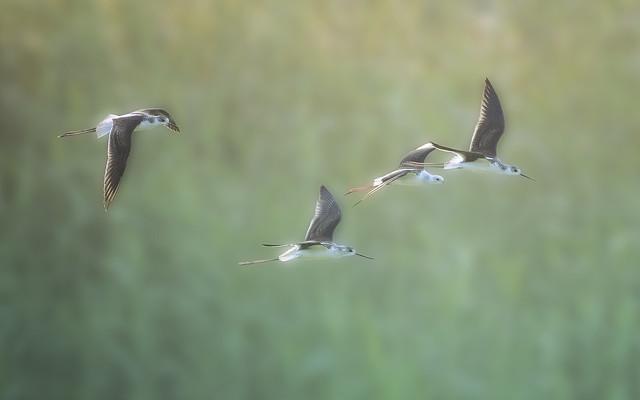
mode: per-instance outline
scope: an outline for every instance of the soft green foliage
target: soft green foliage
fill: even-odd
[[[0,399],[565,399],[640,399],[640,251],[639,174],[640,4],[636,1],[476,1],[472,2],[223,0],[216,1],[0,0]],[[392,168],[405,152],[429,140],[465,147],[476,120],[484,76],[491,78],[504,106],[508,128],[500,149],[503,160],[519,165],[538,182],[511,177],[449,172],[444,186],[387,189],[356,208],[340,193]],[[163,129],[138,134],[121,192],[107,214],[102,209],[102,173],[106,142],[91,136],[58,140],[59,132],[92,126],[108,113],[121,113],[147,106],[164,106],[173,113],[184,134],[176,136]],[[340,198],[344,215],[336,239],[376,258],[372,263],[360,258],[239,268],[237,261],[277,255],[258,243],[296,241],[304,234],[318,190],[323,182]]]

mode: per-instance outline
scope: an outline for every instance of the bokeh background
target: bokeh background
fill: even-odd
[[[635,399],[640,398],[640,247],[639,180],[640,4],[636,1],[356,1],[247,1],[0,0],[0,399]],[[388,188],[358,207],[341,193],[393,168],[404,153],[430,140],[466,147],[476,121],[485,76],[491,79],[502,101],[508,126],[499,151],[504,161],[517,164],[537,180],[450,171],[443,186]],[[163,129],[135,134],[133,154],[118,197],[107,214],[102,207],[102,179],[106,142],[91,136],[62,140],[55,137],[63,131],[93,126],[108,113],[123,113],[150,105],[169,108],[184,133],[176,137]],[[377,259],[373,262],[358,258],[240,268],[236,262],[277,255],[259,243],[296,241],[303,237],[321,184],[326,184],[340,200],[344,215],[335,239]]]

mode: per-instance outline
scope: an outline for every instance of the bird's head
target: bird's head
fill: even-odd
[[[373,258],[362,254],[357,252],[354,248],[348,246],[340,245],[335,245],[335,249],[339,252],[340,252],[342,256],[354,256],[354,255],[362,257],[368,259],[373,260]]]
[[[146,111],[149,116],[153,119],[153,123],[166,126],[167,128],[176,133],[180,133],[180,130],[172,116],[164,109],[151,109]]]
[[[534,179],[523,173],[521,168],[518,167],[513,165],[505,165],[503,170],[505,174],[510,175],[518,175],[530,180],[534,180]]]
[[[505,169],[505,173],[509,175],[520,175],[522,171],[521,170],[519,167],[511,165],[507,165]]]
[[[418,179],[425,183],[435,184],[439,184],[444,182],[444,178],[442,176],[438,175],[433,175],[431,174],[427,171],[423,169],[418,172]]]

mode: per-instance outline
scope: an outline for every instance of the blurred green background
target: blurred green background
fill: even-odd
[[[460,2],[404,1],[126,1],[0,0],[0,399],[635,399],[640,398],[640,215],[638,211],[640,52],[640,4],[636,1],[482,1]],[[491,78],[504,107],[508,128],[499,149],[503,160],[520,166],[536,180],[448,171],[445,186],[388,188],[355,209],[341,193],[393,168],[404,153],[430,140],[464,148],[475,125],[485,76]],[[108,115],[149,106],[163,106],[172,112],[184,134],[173,136],[163,129],[135,134],[133,154],[118,197],[107,214],[102,207],[102,179],[106,142],[90,136],[59,141],[57,133],[89,127]],[[305,234],[320,184],[326,184],[341,202],[344,216],[335,239],[377,259],[373,262],[358,258],[239,268],[237,261],[276,256],[259,243],[297,241]]]

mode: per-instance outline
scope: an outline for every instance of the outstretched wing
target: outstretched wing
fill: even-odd
[[[361,199],[354,203],[354,207],[361,203],[375,193],[411,172],[416,170],[416,168],[403,168],[391,172],[382,177],[375,179],[381,179],[377,185],[370,186],[368,192]]]
[[[341,211],[333,195],[323,186],[320,187],[320,193],[316,204],[314,216],[311,221],[305,236],[305,241],[333,241],[333,233],[341,218]]]
[[[465,151],[456,149],[431,142],[434,147],[435,148],[441,151],[454,154],[460,157],[463,161],[467,162],[471,162],[483,157],[481,153]]]
[[[470,151],[482,154],[487,157],[495,157],[497,153],[497,144],[504,131],[505,123],[502,108],[498,96],[487,78],[486,80],[481,107],[480,116],[473,134],[470,146]]]
[[[135,113],[142,113],[156,116],[160,116],[160,115],[164,116],[168,118],[171,118],[171,116],[168,111],[167,111],[163,108],[153,107],[155,108],[150,108],[140,109],[132,112]]]
[[[405,156],[400,163],[400,167],[412,166],[416,164],[424,163],[424,161],[429,154],[436,148],[429,142],[417,148],[405,155]]]
[[[114,119],[112,131],[109,136],[106,165],[104,179],[104,207],[107,209],[115,197],[118,191],[120,182],[125,170],[131,147],[131,139],[134,129],[139,125],[144,116],[136,115]]]

